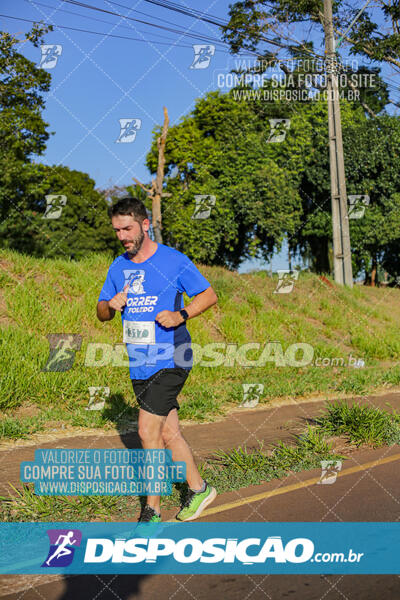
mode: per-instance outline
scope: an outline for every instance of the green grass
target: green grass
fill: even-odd
[[[0,419],[0,438],[19,439],[29,439],[33,433],[55,430],[59,431],[64,427],[97,428],[105,430],[116,429],[120,431],[130,427],[137,422],[138,408],[126,405],[123,396],[114,395],[101,411],[86,411],[83,406],[75,407],[71,406],[69,411],[62,406],[54,406],[45,408],[37,415],[17,419],[8,417]]]
[[[138,502],[137,497],[99,496],[41,496],[34,494],[33,485],[24,484],[22,489],[18,489],[9,484],[13,493],[8,497],[0,496],[0,511],[1,521],[83,521],[100,520],[105,522],[114,520],[118,514],[123,521],[123,516],[129,514],[130,510],[135,514]]]
[[[371,407],[359,405],[355,403],[349,406],[343,403],[326,403],[325,413],[315,420],[315,425],[309,427],[290,444],[279,442],[265,449],[262,444],[257,448],[249,450],[245,447],[233,448],[227,451],[216,451],[208,461],[200,464],[199,469],[202,476],[221,493],[260,484],[275,479],[286,478],[290,473],[319,468],[322,460],[338,460],[347,458],[333,451],[331,438],[335,436],[346,436],[349,443],[357,445],[366,444],[373,446],[400,444],[400,415]],[[10,484],[11,489],[8,497],[0,497],[0,520],[5,522],[14,521],[94,521],[123,521],[128,514],[134,521],[140,510],[140,501],[139,497],[107,496],[70,497],[66,496],[36,496],[33,491],[33,484],[23,484],[22,489],[17,489]],[[187,484],[177,484],[173,489],[171,496],[163,497],[161,503],[162,509],[177,508],[187,489]]]
[[[303,435],[298,437],[293,446],[287,445],[281,442],[272,447],[269,453],[262,448],[250,451],[240,447],[227,452],[218,451],[208,462],[199,465],[199,470],[202,476],[221,493],[246,487],[286,476],[293,472],[319,467],[321,460],[345,458],[331,451],[330,446],[318,431],[309,428]],[[4,522],[17,521],[123,521],[128,514],[133,519],[137,518],[140,510],[140,501],[138,497],[110,496],[73,497],[67,496],[41,496],[35,495],[32,484],[23,484],[22,489],[16,489],[12,484],[9,497],[0,497],[0,520]],[[173,489],[171,496],[163,497],[161,503],[161,509],[178,508],[187,490],[187,484],[177,484]]]
[[[274,445],[269,451],[265,451],[262,446],[258,449],[248,451],[246,447],[241,447],[227,451],[220,451],[215,454],[215,458],[202,471],[208,480],[215,483],[220,491],[227,491],[251,485],[256,485],[273,479],[286,477],[290,473],[320,467],[320,460],[337,460],[343,457],[332,451],[332,447],[324,438],[322,433],[316,429],[309,427],[306,432],[297,438],[295,444],[291,445],[280,442]]]
[[[400,444],[400,415],[396,411],[390,412],[365,405],[361,405],[354,403],[350,406],[343,402],[327,403],[327,414],[316,420],[319,430],[325,434],[336,435],[345,435],[350,442],[358,446],[362,444],[370,444],[377,447],[385,445]]]
[[[12,439],[26,439],[33,434],[43,430],[46,422],[42,415],[42,417],[35,417],[21,421],[11,418],[5,418],[0,421],[0,437]]]
[[[276,366],[272,361],[259,368],[227,363],[217,367],[195,365],[180,397],[180,417],[196,421],[211,421],[242,402],[242,383],[264,383],[264,393],[260,403],[267,403],[276,398],[306,398],[317,393],[330,397],[340,394],[364,394],[400,385],[400,344],[397,333],[400,325],[400,289],[378,289],[356,286],[352,289],[325,286],[317,276],[302,272],[291,294],[273,294],[278,280],[264,272],[242,275],[217,267],[201,266],[201,270],[218,294],[219,304],[187,324],[194,342],[202,345],[218,342],[232,344],[280,342],[284,354],[291,344],[302,342],[313,346],[316,357],[342,358],[347,362],[350,354],[365,361],[365,368],[308,366],[302,367]],[[100,323],[96,317],[96,301],[112,257],[93,254],[80,262],[61,260],[36,259],[10,251],[0,251],[0,410],[0,438],[28,437],[36,432],[51,429],[46,423],[56,420],[72,426],[118,428],[124,419],[130,420],[137,409],[126,366],[116,366],[115,361],[97,368],[84,363],[89,343],[120,344],[122,340],[121,322],[118,314],[112,322]],[[47,336],[52,333],[71,333],[82,335],[82,344],[71,369],[64,372],[43,372],[50,352]],[[103,412],[85,411],[89,398],[88,386],[109,386],[111,394]],[[26,417],[21,409],[32,405],[36,410],[35,417]],[[250,349],[247,354],[249,359],[255,359],[261,351]]]

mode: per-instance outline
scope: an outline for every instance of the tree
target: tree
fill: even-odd
[[[40,164],[30,164],[25,166],[26,172],[29,172],[29,180],[24,191],[23,212],[11,206],[7,226],[7,230],[4,234],[3,246],[38,257],[55,257],[60,256],[79,259],[91,252],[111,251],[115,255],[121,251],[121,247],[111,227],[107,211],[108,206],[105,197],[94,189],[95,182],[86,174],[63,166],[48,166]]]
[[[187,254],[193,259],[204,263],[224,265],[235,269],[247,256],[263,256],[267,258],[280,247],[286,232],[294,232],[299,223],[300,198],[294,183],[295,176],[291,177],[268,155],[268,139],[270,128],[268,120],[261,123],[247,103],[236,101],[232,95],[213,92],[197,102],[193,113],[183,118],[182,122],[169,130],[165,158],[167,181],[166,190],[173,195],[162,206],[164,240]],[[147,166],[152,173],[156,173],[158,156],[155,139],[147,159]],[[195,203],[202,200],[209,203],[209,218],[199,218],[201,213]]]
[[[165,159],[165,147],[169,125],[169,118],[167,109],[164,106],[164,123],[162,128],[161,135],[157,138],[158,160],[156,178],[152,180],[151,186],[147,188],[137,179],[133,178],[136,184],[143,189],[152,201],[152,228],[155,242],[163,243],[162,233],[161,202],[163,196],[169,196],[170,194],[163,192]]]
[[[354,274],[366,273],[366,280],[374,284],[374,274],[381,263],[390,274],[397,275],[398,271],[395,260],[395,253],[388,250],[396,246],[400,229],[400,173],[399,167],[400,145],[400,122],[397,117],[382,115],[374,119],[366,118],[361,107],[343,102],[342,111],[344,152],[348,195],[369,196],[369,204],[361,218],[350,219],[350,228]],[[303,129],[310,134],[311,148],[307,149],[304,166],[299,184],[299,192],[302,199],[302,225],[291,239],[292,247],[303,255],[311,255],[313,270],[320,273],[331,273],[331,218],[329,194],[330,187],[329,170],[329,157],[327,153],[326,105],[320,102],[302,108]],[[277,147],[282,154],[281,160],[285,160],[285,147]]]
[[[314,38],[323,32],[323,0],[260,0],[256,2],[241,0],[230,6],[230,21],[223,29],[225,41],[229,42],[234,53],[242,49],[256,50],[267,58],[276,57],[281,47],[289,48],[294,53],[301,53],[310,56],[317,56],[312,43],[294,38],[293,30],[296,24],[301,24],[307,32],[307,39]],[[348,33],[340,41],[342,46],[346,46],[352,55],[365,57],[369,60],[378,64],[384,62],[400,70],[400,33],[399,19],[400,15],[398,3],[390,0],[377,0],[361,14]],[[335,36],[340,39],[359,11],[359,7],[353,8],[344,0],[335,0],[333,7]],[[260,47],[267,42],[270,49],[264,52]]]
[[[164,234],[167,241],[201,262],[225,265],[236,268],[244,258],[257,255],[268,259],[286,236],[292,252],[311,258],[313,271],[331,273],[331,228],[329,164],[326,102],[322,99],[296,103],[283,101],[266,102],[262,99],[246,102],[238,100],[234,92],[227,94],[213,92],[197,102],[194,111],[170,130],[168,148],[166,154],[167,188],[173,195],[163,207]],[[343,101],[342,109],[345,161],[349,195],[369,195],[370,203],[362,219],[351,219],[350,224],[354,252],[353,263],[354,274],[364,272],[370,277],[376,261],[394,274],[394,245],[398,236],[398,199],[400,192],[400,172],[397,159],[400,154],[399,119],[384,114],[374,119],[369,118],[360,103]],[[194,196],[198,195],[215,195],[216,202],[208,219],[194,220]],[[270,144],[270,119],[288,118],[290,125],[283,142]],[[157,164],[157,152],[155,144],[147,159],[148,168],[154,171]],[[370,100],[379,108],[380,91],[376,98],[371,93]],[[265,87],[272,86],[267,80]]]
[[[28,180],[29,174],[24,169],[24,165],[29,162],[34,154],[40,155],[44,151],[46,142],[49,136],[46,130],[48,124],[42,119],[41,112],[45,106],[43,94],[49,90],[50,84],[50,74],[37,66],[18,52],[16,48],[21,41],[7,32],[0,32],[0,221],[0,236],[6,235],[7,223],[12,208],[23,211],[21,202],[24,196],[24,188]],[[42,40],[41,37],[47,29],[34,27],[24,41],[32,43],[36,48]]]
[[[50,76],[48,72],[40,68],[17,51],[16,47],[21,41],[5,32],[0,34],[0,230],[1,246],[38,256],[55,257],[61,255],[77,259],[92,251],[100,252],[107,250],[117,253],[121,249],[109,224],[106,198],[94,189],[94,182],[87,174],[71,170],[63,166],[48,166],[32,163],[33,156],[44,152],[49,135],[41,113],[46,106],[42,95],[50,89]],[[34,27],[25,39],[36,47],[43,41],[42,36],[49,28]]]
[[[229,24],[223,29],[225,41],[229,42],[233,53],[246,49],[256,51],[259,57],[258,65],[278,65],[287,74],[292,72],[285,64],[278,63],[279,53],[283,48],[295,59],[308,59],[308,70],[313,76],[314,88],[318,86],[318,59],[323,66],[324,56],[314,49],[314,42],[322,42],[324,17],[323,0],[262,0],[255,3],[244,0],[231,5]],[[380,128],[383,122],[376,124],[379,141],[378,147],[385,146],[384,151],[388,150],[388,162],[381,157],[381,170],[376,172],[376,181],[371,180],[372,170],[377,163],[372,140],[378,142],[374,134],[367,140],[369,127],[376,127],[370,119],[363,124],[348,126],[345,151],[348,194],[362,194],[362,189],[371,189],[371,206],[362,220],[351,220],[351,238],[355,253],[353,261],[356,272],[365,269],[368,278],[372,283],[381,260],[389,270],[397,247],[397,176],[393,180],[393,187],[387,186],[383,194],[381,188],[383,174],[394,173],[397,149],[387,149]],[[339,67],[347,76],[355,71],[358,83],[362,75],[373,75],[375,79],[374,89],[364,88],[357,83],[356,87],[360,95],[359,101],[365,113],[375,118],[382,113],[388,102],[393,102],[389,97],[388,86],[379,76],[379,66],[385,63],[398,71],[400,67],[399,7],[397,2],[378,0],[358,16],[359,8],[353,9],[343,0],[334,2],[334,31],[338,39],[337,52]],[[315,270],[322,272],[331,270],[329,256],[331,215],[327,205],[329,185],[326,137],[317,137],[301,182],[304,225],[296,236],[295,247],[304,254],[312,255]],[[372,66],[353,69],[340,64],[340,48],[345,46],[350,55],[367,59]],[[359,171],[366,180],[354,179],[353,162],[363,155],[363,162]],[[346,77],[344,87],[354,89],[351,78]],[[361,143],[353,144],[359,134],[362,138]],[[302,38],[302,26],[308,40]],[[300,70],[298,60],[297,65],[295,72]],[[352,23],[357,14],[359,19]]]
[[[397,260],[390,256],[390,247],[398,246],[400,235],[400,122],[397,117],[384,115],[360,124],[349,126],[345,135],[345,158],[347,166],[349,186],[349,194],[361,194],[369,196],[370,202],[362,218],[351,220],[352,245],[354,249],[353,261],[359,273],[365,271],[366,283],[376,284],[379,267],[383,266],[392,276],[397,276],[398,272]],[[357,144],[353,145],[356,138]]]

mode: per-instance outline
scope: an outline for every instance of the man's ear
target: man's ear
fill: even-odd
[[[150,227],[150,220],[147,218],[142,221],[142,227],[145,232],[148,232]]]

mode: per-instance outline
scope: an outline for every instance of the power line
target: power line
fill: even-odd
[[[64,0],[64,2],[83,8],[117,16],[124,19],[136,22],[153,27],[167,31],[173,32],[183,36],[189,37],[198,40],[202,39],[208,43],[217,44],[225,48],[226,48],[227,44],[217,39],[206,36],[202,34],[193,33],[193,34],[182,30],[166,27],[153,23],[139,19],[133,17],[125,16],[117,12],[112,11],[83,3],[76,0]]]
[[[112,2],[111,0],[108,0],[108,3],[111,4],[124,8],[135,11],[135,13],[155,19],[164,23],[170,24],[171,25],[176,26],[176,23],[167,20],[160,17],[154,16],[156,15],[151,15],[147,13],[140,11],[135,8],[133,9],[130,7],[125,6],[116,2]]]
[[[134,38],[126,36],[122,36],[114,34],[108,34],[104,32],[100,32],[89,30],[60,25],[56,24],[48,23],[40,21],[44,25],[49,26],[51,25],[60,29],[65,29],[79,32],[92,34],[115,38],[148,43],[149,42],[156,44],[170,46],[171,44],[164,42],[148,40],[141,38]],[[0,17],[22,21],[32,23],[38,23],[38,20],[27,19],[19,17],[16,17],[9,15],[0,14]],[[175,44],[176,47],[193,48],[192,46],[188,45],[181,45]]]
[[[228,43],[223,42],[218,39],[198,33],[189,33],[185,31],[164,27],[160,25],[132,17],[121,15],[123,14],[83,3],[77,0],[63,0],[76,6],[109,14],[125,19],[141,23],[145,25],[155,27],[170,32],[193,38],[197,40],[202,39],[208,43],[217,44],[224,48],[230,47]],[[173,3],[164,3],[157,0],[144,0],[153,3],[173,11],[183,13],[194,18],[213,24],[220,28],[228,25],[228,23],[217,17],[210,18],[203,16],[207,13],[200,13],[194,9],[186,10]],[[280,43],[274,40],[261,36],[260,39],[277,47],[288,50],[289,46]],[[131,7],[109,0],[109,3],[131,11]],[[247,50],[248,55],[259,56],[258,52]],[[155,17],[163,22],[169,23],[171,22]],[[150,16],[139,11],[134,11],[147,16]]]
[[[141,38],[136,38],[107,33],[61,25],[54,23],[47,23],[42,20],[40,21],[32,19],[27,19],[8,15],[0,14],[0,17],[32,23],[33,24],[40,23],[46,26],[52,26],[59,29],[63,29],[85,33],[104,36],[119,39],[157,44],[171,46],[167,42],[163,42],[156,40],[149,40]],[[175,47],[188,48],[193,49],[193,45],[177,44],[173,43]],[[224,48],[222,49],[218,48],[215,50],[224,54],[229,54],[231,53]],[[243,53],[238,57],[251,56],[258,56],[258,54],[254,52],[250,54]],[[93,18],[94,17],[85,17],[87,18],[102,22],[109,24],[113,24],[111,22]],[[70,11],[63,11],[78,16],[86,16]],[[279,59],[280,62],[291,61],[291,58],[286,58],[284,59]],[[41,4],[41,5],[45,6],[47,5]],[[54,8],[53,6],[48,8]]]
[[[145,1],[173,11],[182,13],[202,21],[221,27],[227,27],[233,31],[235,29],[229,26],[229,22],[225,22],[217,17],[211,17],[206,13],[199,12],[194,9],[185,9],[175,3],[169,2],[166,0],[143,0]],[[259,36],[260,40],[280,48],[286,49],[290,49],[290,46],[281,43],[276,40],[268,38],[264,36]],[[309,50],[306,51],[316,56],[320,56],[318,54]],[[110,0],[109,1],[114,4],[115,3]]]
[[[149,42],[160,45],[169,45],[168,43],[155,40],[148,40],[113,34],[107,34],[103,32],[94,31],[86,29],[77,28],[54,24],[54,26],[63,29],[85,33],[110,37],[118,39],[125,39],[129,41]],[[105,23],[112,24],[111,22],[93,17],[70,11],[63,9],[59,9],[59,10],[70,14]],[[158,0],[144,0],[173,10],[173,3],[168,3],[169,6]],[[34,23],[38,21],[36,21],[8,15],[0,15],[7,18]],[[398,88],[381,77],[382,81],[384,81],[393,92],[399,93],[399,88]],[[69,2],[69,3],[84,7],[85,8],[90,8],[95,10],[96,8],[74,0]],[[133,19],[119,14],[120,13],[115,13],[101,9],[97,9],[98,11],[109,13],[124,18]],[[192,46],[184,44],[173,44],[177,47],[188,48],[192,48]],[[220,43],[224,49],[218,49],[219,52],[230,53],[225,51],[227,44]],[[130,10],[130,8],[116,2],[111,2],[111,3]],[[36,4],[44,6],[48,8],[57,8],[38,2]],[[247,55],[258,56],[259,53],[252,51]],[[163,28],[165,27],[154,25],[160,29],[164,29],[171,32],[170,28]],[[129,27],[118,24],[118,26],[126,29]],[[171,38],[167,38],[166,36],[160,36],[168,40],[168,39],[172,41]],[[282,62],[285,60],[291,60],[290,58],[288,59],[278,59]],[[174,32],[181,33],[179,30],[173,30]],[[195,34],[197,40],[200,34]],[[217,41],[211,38],[212,42]],[[193,9],[191,13],[195,13],[194,9]],[[144,24],[152,24],[150,23],[144,22]],[[45,25],[50,25],[50,23],[45,23]],[[200,15],[205,13],[199,13]],[[194,16],[195,14],[189,16]]]
[[[182,6],[172,2],[163,2],[159,0],[144,0],[151,4],[159,6],[188,16],[195,17],[200,20],[213,24],[217,24],[222,27],[228,24],[218,17],[213,16],[203,12],[198,11],[190,7],[182,7]]]
[[[228,23],[221,20],[216,21],[217,17],[211,19],[207,17],[203,17],[204,13],[199,13],[194,9],[190,9],[192,12],[186,11],[177,5],[173,8],[172,3],[168,4],[164,4],[155,0],[144,0],[146,1],[176,12],[182,13],[201,21],[207,22],[221,28],[228,26]],[[261,36],[260,39],[271,44],[283,49],[289,49],[289,47],[274,40]],[[115,2],[112,0],[108,0],[109,3],[131,11],[133,9],[128,6]],[[86,5],[87,8],[91,8],[97,10],[104,10],[102,9]],[[76,3],[76,0],[63,0],[66,2],[71,2]],[[124,18],[128,18],[130,17],[124,17],[118,13],[110,13],[115,14]],[[255,52],[251,51],[255,55],[259,55]],[[131,18],[131,20],[137,20]],[[196,34],[197,36],[202,34]]]
[[[52,9],[57,9],[57,12],[62,12],[83,18],[103,23],[110,25],[116,25],[112,22],[107,20],[97,18],[91,15],[86,15],[72,11],[55,7],[44,3],[38,2],[35,0],[33,4],[35,6],[41,6]],[[132,27],[125,25],[118,24],[118,27],[131,30],[132,32]],[[163,38],[173,42],[175,40],[169,37],[158,34],[162,38]],[[193,47],[187,45],[181,47]],[[30,0],[26,0],[27,2]]]
[[[77,0],[64,0],[64,2],[83,8],[117,16],[121,18],[129,20],[177,34],[194,39],[197,41],[201,40],[210,43],[218,45],[224,48],[230,47],[228,43],[222,42],[218,39],[195,32],[191,33],[177,29],[174,29],[132,17],[125,16],[117,12],[104,9],[91,5],[86,4]],[[162,2],[158,0],[144,0],[152,4],[156,4],[167,9],[186,14],[192,17],[215,25],[220,28],[229,25],[221,20],[214,20],[218,17],[212,18],[203,15],[207,13],[199,13],[194,9],[186,10],[171,2]],[[287,51],[291,47],[274,40],[260,36],[261,40]],[[109,2],[127,10],[132,11],[131,7],[109,0]],[[248,55],[259,56],[259,52],[247,50]],[[317,54],[310,51],[313,55],[318,56]]]
[[[353,26],[365,10],[369,4],[370,4],[371,0],[367,0],[365,4],[359,11],[350,24],[343,34],[342,33],[336,45],[336,49],[338,49],[340,44],[352,28]]]

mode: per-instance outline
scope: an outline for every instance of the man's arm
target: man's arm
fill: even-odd
[[[184,308],[188,314],[188,318],[193,318],[202,313],[213,305],[217,303],[218,297],[211,286],[195,296],[191,302]],[[185,321],[179,311],[172,311],[164,310],[157,314],[155,320],[165,327],[171,327],[178,326]]]
[[[107,301],[102,301],[98,302],[97,307],[97,316],[100,321],[105,321],[113,319],[116,311],[122,312],[127,302],[127,293],[129,288],[129,284],[126,284],[122,292],[117,293],[111,300]]]
[[[197,316],[218,302],[218,298],[215,292],[211,286],[195,296],[191,302],[185,307],[185,309],[189,316],[188,318],[193,318]],[[179,316],[181,322],[183,321],[183,317],[180,315],[179,311],[176,311]]]
[[[109,301],[104,300],[97,303],[97,317],[101,322],[111,320],[114,318],[116,310],[112,308],[109,305]]]

